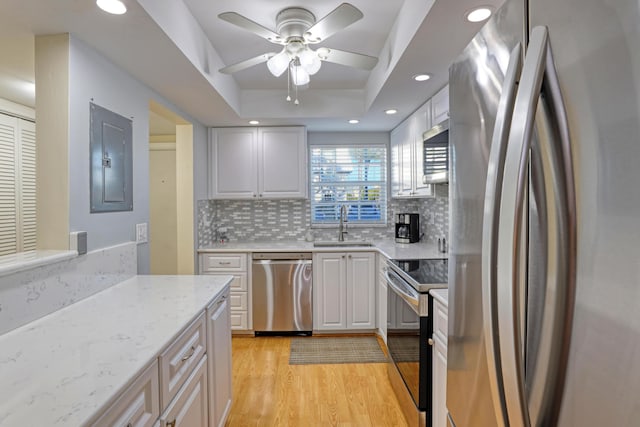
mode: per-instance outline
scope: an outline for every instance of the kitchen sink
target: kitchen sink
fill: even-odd
[[[318,241],[314,242],[314,247],[372,247],[374,243],[367,241],[360,241],[355,240],[351,241]]]

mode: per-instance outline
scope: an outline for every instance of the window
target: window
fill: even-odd
[[[386,224],[387,184],[386,147],[382,145],[369,145],[335,146],[323,145],[321,146],[311,146],[311,165],[310,169],[311,177],[311,208],[312,224],[335,224],[339,222],[340,209],[343,205],[347,205],[348,215],[348,221],[352,223],[375,224]]]

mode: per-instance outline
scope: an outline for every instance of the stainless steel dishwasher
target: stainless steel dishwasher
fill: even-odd
[[[267,334],[300,334],[311,335],[313,327],[312,302],[312,258],[311,253],[257,253],[253,253],[252,275],[253,327],[256,335]]]

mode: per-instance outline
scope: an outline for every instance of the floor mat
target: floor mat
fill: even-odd
[[[289,365],[316,364],[364,363],[380,363],[387,362],[387,358],[380,347],[376,338],[372,336],[364,336],[362,337],[296,337],[291,339]]]

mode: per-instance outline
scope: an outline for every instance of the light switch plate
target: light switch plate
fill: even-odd
[[[147,243],[148,240],[147,223],[139,223],[141,224],[136,224],[136,243]]]

